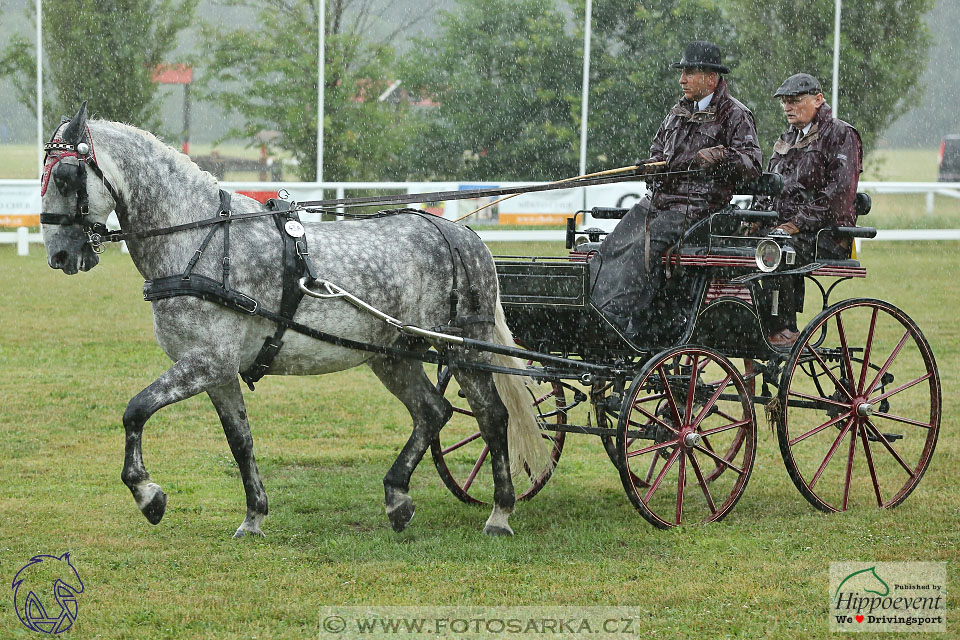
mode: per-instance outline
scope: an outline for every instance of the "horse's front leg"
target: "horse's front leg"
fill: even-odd
[[[229,360],[212,358],[209,351],[194,351],[182,357],[159,378],[139,393],[129,402],[123,417],[125,433],[125,456],[121,479],[130,490],[139,508],[151,524],[158,524],[164,515],[167,498],[159,485],[153,483],[143,463],[142,452],[142,431],[147,420],[161,408],[198,394],[212,387],[223,385],[237,375],[236,363],[231,366]]]
[[[220,419],[231,450],[240,470],[246,497],[247,512],[244,520],[234,535],[236,539],[248,534],[263,536],[260,524],[268,512],[267,498],[254,457],[253,442],[239,380],[235,378],[231,382],[207,390]]]

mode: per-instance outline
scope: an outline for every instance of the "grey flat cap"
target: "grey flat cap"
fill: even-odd
[[[817,94],[822,93],[821,85],[817,79],[811,75],[804,73],[798,73],[787,78],[774,94],[774,97],[789,96],[793,96],[805,94]]]

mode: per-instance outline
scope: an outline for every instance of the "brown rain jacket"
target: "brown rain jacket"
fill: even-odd
[[[814,233],[827,225],[852,226],[856,224],[854,205],[859,178],[862,168],[862,143],[858,132],[852,125],[833,117],[831,107],[825,102],[819,109],[807,134],[797,140],[798,130],[791,125],[777,140],[767,170],[782,175],[786,183],[780,196],[759,198],[754,208],[778,211],[780,223],[792,222],[802,233]]]
[[[651,146],[651,160],[667,162],[667,171],[681,171],[698,168],[697,153],[703,149],[716,146],[724,146],[723,158],[706,172],[666,177],[658,181],[653,190],[652,206],[655,211],[669,209],[688,212],[687,220],[698,219],[729,204],[737,184],[760,176],[762,164],[762,153],[758,143],[753,114],[746,106],[731,96],[725,80],[721,78],[709,106],[702,111],[692,112],[696,104],[683,98],[673,107],[660,127]]]

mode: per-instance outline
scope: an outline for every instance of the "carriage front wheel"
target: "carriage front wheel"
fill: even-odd
[[[741,374],[729,360],[713,350],[694,345],[669,349],[650,359],[635,378],[623,402],[617,428],[617,442],[620,477],[627,495],[638,511],[654,526],[667,528],[683,524],[721,520],[731,511],[743,493],[752,472],[756,451],[757,430],[751,395]]]
[[[782,373],[776,409],[778,442],[787,471],[801,494],[818,509],[828,512],[844,511],[854,503],[873,504],[880,508],[893,508],[902,502],[919,483],[932,457],[940,427],[941,387],[932,349],[914,322],[893,304],[873,299],[852,299],[839,302],[818,314],[802,332]]]
[[[473,504],[486,504],[492,502],[493,482],[490,471],[489,450],[481,437],[474,415],[453,378],[451,368],[440,366],[437,376],[437,388],[453,406],[454,414],[431,445],[433,461],[445,486],[461,501]],[[531,385],[531,402],[538,413],[538,421],[544,424],[562,425],[566,423],[566,410],[564,390],[561,384],[556,382],[541,382]],[[563,449],[565,432],[543,430],[542,436],[550,447],[550,453],[553,464],[549,469],[538,474],[520,472],[514,474],[513,479],[517,500],[530,499],[540,491],[549,479]]]

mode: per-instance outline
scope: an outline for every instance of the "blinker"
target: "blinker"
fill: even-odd
[[[61,195],[68,196],[75,194],[83,189],[85,185],[85,173],[82,169],[79,160],[75,157],[68,157],[60,160],[53,169],[53,178],[56,186]]]

